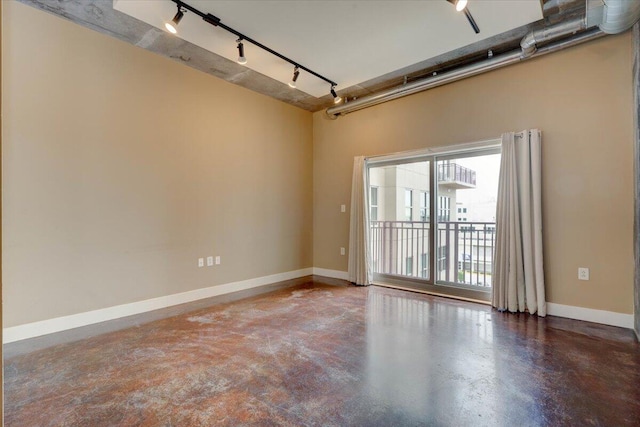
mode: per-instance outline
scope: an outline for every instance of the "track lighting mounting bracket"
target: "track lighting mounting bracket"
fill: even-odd
[[[209,13],[207,13],[203,18],[203,20],[212,25],[217,26],[218,26],[221,20],[221,19],[216,16]]]

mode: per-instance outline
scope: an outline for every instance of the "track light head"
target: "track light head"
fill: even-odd
[[[242,39],[238,39],[237,42],[237,46],[239,55],[237,61],[238,63],[243,65],[247,63],[247,60],[244,54],[244,47],[242,41]]]
[[[169,32],[173,34],[177,34],[177,27],[184,15],[184,13],[181,9],[179,5],[178,7],[178,11],[177,12],[171,21],[165,23],[165,27]]]
[[[292,88],[296,88],[296,82],[298,78],[300,72],[299,71],[298,66],[295,66],[293,75],[292,79],[289,83],[289,86]]]
[[[335,90],[335,86],[332,86],[330,90],[330,92],[334,99],[334,104],[337,104],[341,102],[342,100],[342,98],[338,96]]]
[[[464,10],[466,8],[468,1],[466,0],[447,0],[447,1],[455,6],[456,10],[456,11],[460,12]]]

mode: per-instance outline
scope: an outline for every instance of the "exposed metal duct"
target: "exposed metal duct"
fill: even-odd
[[[599,26],[602,31],[608,34],[617,34],[625,31],[631,28],[640,18],[640,1],[636,0],[603,0],[604,5],[602,22]]]
[[[470,64],[451,71],[422,79],[394,88],[375,93],[344,104],[328,108],[325,113],[332,119],[362,109],[402,97],[437,87],[513,64],[522,61],[554,52],[604,36],[606,32],[613,31],[613,21],[618,23],[615,31],[621,32],[629,28],[640,19],[640,0],[608,0],[599,5],[604,8],[602,12],[603,19],[590,23],[589,27],[596,25],[601,26],[576,34],[587,27],[586,19],[577,19],[560,23],[547,28],[530,32],[521,40],[521,48],[498,56],[493,56],[486,60]],[[552,40],[559,39],[570,35],[574,37],[554,42]],[[543,42],[549,43],[539,49],[538,44]]]
[[[537,50],[537,45],[541,43],[571,34],[574,34],[586,28],[586,24],[584,19],[576,19],[574,20],[566,21],[553,26],[529,32],[521,41],[520,45],[522,50],[522,55],[526,57],[533,55]]]

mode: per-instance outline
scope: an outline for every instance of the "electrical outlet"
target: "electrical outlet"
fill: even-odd
[[[341,206],[341,212],[344,213],[346,212],[346,206],[347,205],[343,204]]]
[[[204,267],[204,258],[199,258],[198,261],[198,267]]]
[[[341,247],[340,250],[340,254],[344,256],[346,253],[346,251],[344,247]]]
[[[207,266],[209,267],[214,265],[214,260],[213,256],[208,256],[207,259]]]
[[[220,265],[221,263],[221,258],[220,256],[216,256],[215,259],[215,263],[216,265]]]
[[[589,269],[589,268],[580,267],[579,269],[578,267],[578,279],[581,280],[588,281],[590,276]]]

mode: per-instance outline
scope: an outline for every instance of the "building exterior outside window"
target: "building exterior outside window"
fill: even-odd
[[[440,282],[478,286],[491,286],[493,243],[495,239],[495,217],[490,217],[488,205],[490,197],[485,195],[479,206],[477,202],[468,208],[461,199],[462,192],[476,190],[476,172],[473,168],[449,161],[438,164],[437,183],[433,186],[436,192],[435,207],[431,203],[431,161],[405,163],[388,166],[373,167],[369,169],[372,261],[374,273],[409,276]],[[431,216],[435,216],[435,228],[430,224]],[[485,167],[482,174],[484,180],[488,172]],[[430,250],[435,251],[435,257],[431,258]]]
[[[406,275],[409,276],[413,276],[413,258],[414,257],[410,256],[406,258]]]
[[[370,189],[370,220],[373,221],[377,221],[378,219],[378,187],[373,187],[373,185]]]
[[[427,192],[420,192],[420,221],[424,222],[428,222],[429,220],[429,193]]]
[[[408,221],[412,221],[413,215],[413,190],[409,189],[405,189],[405,220]]]
[[[428,265],[429,267],[428,254],[426,253],[422,253],[421,256],[421,277],[426,279],[428,276],[429,270]]]
[[[438,222],[446,222],[450,221],[450,204],[451,200],[450,197],[444,196],[439,196],[438,213]]]

